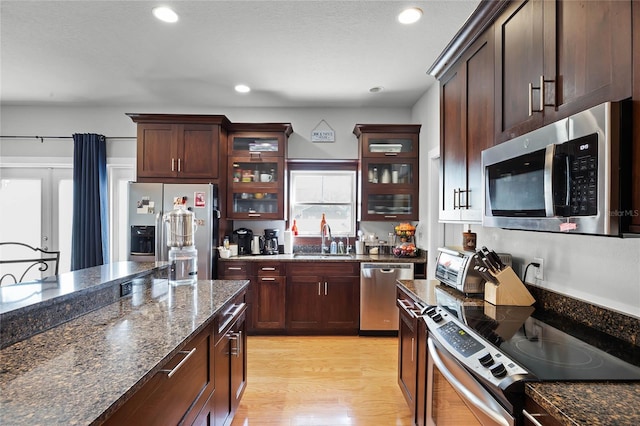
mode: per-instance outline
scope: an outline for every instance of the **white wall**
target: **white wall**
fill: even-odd
[[[352,132],[355,125],[359,123],[376,124],[396,123],[405,124],[410,122],[411,109],[387,108],[233,108],[207,111],[200,109],[195,110],[185,107],[159,111],[148,107],[104,108],[32,107],[21,107],[3,106],[0,110],[2,121],[2,135],[70,136],[74,133],[92,132],[102,134],[108,137],[132,137],[128,140],[108,140],[108,157],[135,158],[135,148],[136,124],[124,114],[128,112],[147,113],[220,114],[226,116],[233,122],[291,122],[294,131],[289,140],[289,158],[344,159],[358,159],[358,142]],[[47,157],[73,157],[73,145],[70,140],[46,139],[43,144],[38,140],[20,140],[2,139],[0,147],[0,154],[3,158],[28,156]],[[337,137],[335,143],[311,143],[310,138],[311,131],[324,119],[334,130]],[[319,129],[325,129],[326,125],[322,123]]]
[[[527,281],[548,289],[582,300],[640,318],[640,238],[625,239],[595,236],[572,235],[506,230],[473,225],[472,230],[478,234],[478,247],[485,246],[498,252],[511,253],[516,262],[524,268],[536,256],[544,259],[544,281],[534,280],[531,267],[527,277]],[[423,201],[424,185],[432,186],[433,182],[424,182],[423,167],[426,163],[429,150],[437,146],[439,138],[439,90],[436,84],[417,103],[412,112],[412,120],[423,124],[421,139],[421,204]],[[447,224],[444,227],[444,243],[450,246],[462,246],[463,225]],[[429,221],[433,228],[434,215],[425,215],[421,205],[420,227],[426,228],[424,221]]]

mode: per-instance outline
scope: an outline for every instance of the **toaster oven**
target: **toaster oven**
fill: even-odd
[[[441,283],[454,288],[466,294],[483,294],[485,281],[474,268],[476,261],[473,256],[476,253],[472,251],[460,251],[448,248],[438,248],[439,253],[437,258],[436,265],[435,276]]]

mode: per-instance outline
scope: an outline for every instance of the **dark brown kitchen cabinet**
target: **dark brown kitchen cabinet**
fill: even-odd
[[[218,264],[219,278],[231,280],[238,279],[244,279],[249,280],[249,285],[246,292],[245,302],[247,303],[247,332],[252,335],[254,331],[254,298],[255,296],[257,275],[255,269],[255,263],[251,262],[234,260],[232,261],[224,261],[218,258]]]
[[[253,284],[252,294],[253,298],[252,302],[253,326],[252,328],[254,332],[266,332],[270,333],[279,332],[284,332],[285,328],[285,310],[286,278],[284,275],[284,264],[277,262],[261,263],[257,264],[257,276]]]
[[[495,60],[495,120],[497,141],[502,142],[603,102],[620,100],[631,96],[632,87],[631,43],[631,1],[524,0],[512,2],[495,22]]]
[[[419,170],[418,166],[420,125],[387,125],[357,124],[352,132],[358,137],[360,162],[359,196],[361,220],[418,220]]]
[[[168,362],[139,390],[104,423],[108,425],[137,424],[159,425],[174,424],[192,424],[199,415],[210,410],[210,397],[214,391],[214,379],[213,328],[209,326],[189,342]]]
[[[492,31],[488,29],[441,78],[441,102],[440,197],[439,220],[445,222],[480,223],[482,218],[482,184],[481,151],[493,145],[494,138],[493,117],[494,82],[494,52]]]
[[[354,262],[336,263],[327,262],[315,263],[287,263],[286,306],[286,326],[289,333],[296,334],[306,333],[313,334],[357,334],[359,326],[359,264]]]
[[[417,324],[418,320],[416,315],[412,309],[412,302],[402,296],[397,299],[397,305],[399,309],[398,357],[398,384],[415,420],[416,414],[417,363]]]
[[[226,141],[226,129],[228,122],[225,116],[150,114],[127,114],[137,125],[137,182],[218,182],[221,177],[221,171],[226,165],[221,160],[226,151],[221,147]]]
[[[212,401],[213,411],[212,409],[213,426],[228,426],[232,421],[247,383],[246,332],[246,313],[247,307],[243,297],[237,297],[233,303],[224,308],[224,313],[219,316],[215,323],[215,350],[215,390]]]
[[[424,314],[425,308],[422,302],[416,300],[399,286],[396,289],[396,300],[400,315],[398,346],[398,384],[413,415],[415,426],[423,426],[427,425],[426,409],[427,387],[427,329],[426,322],[421,319],[420,315]]]
[[[261,124],[233,123],[230,128],[228,140],[227,193],[227,218],[232,219],[257,219],[282,220],[286,218],[287,189],[285,184],[288,137],[293,132],[290,123],[269,123]]]

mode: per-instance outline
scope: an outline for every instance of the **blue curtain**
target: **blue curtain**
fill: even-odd
[[[71,270],[76,270],[104,264],[109,262],[108,238],[108,209],[107,186],[106,153],[106,143],[104,135],[92,134],[74,134],[73,197],[73,214],[71,264]]]

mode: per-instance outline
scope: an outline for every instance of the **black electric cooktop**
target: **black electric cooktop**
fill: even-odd
[[[592,329],[559,317],[534,311],[534,307],[518,307],[477,305],[471,306],[462,306],[457,309],[446,308],[463,322],[508,356],[542,381],[640,381],[640,348]]]

